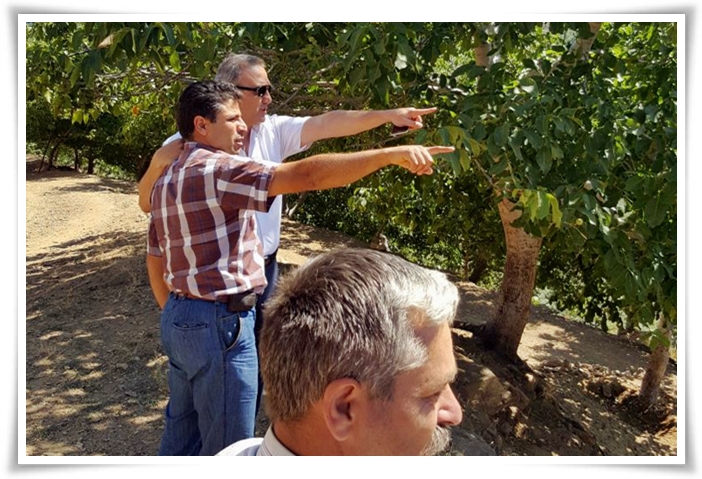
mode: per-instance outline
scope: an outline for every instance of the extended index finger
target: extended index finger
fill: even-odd
[[[429,146],[431,147],[426,147],[428,152],[433,156],[441,154],[450,153],[454,151],[455,151],[455,147],[451,146]]]
[[[420,116],[422,115],[429,114],[433,113],[437,111],[438,107],[430,107],[428,108],[424,108],[422,109],[418,108],[414,108],[412,112],[412,113]]]

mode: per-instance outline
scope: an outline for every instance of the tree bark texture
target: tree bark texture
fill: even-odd
[[[498,300],[496,313],[488,322],[480,335],[487,346],[514,361],[518,360],[517,350],[526,324],[528,320],[537,269],[537,262],[542,239],[529,234],[522,229],[513,227],[511,223],[520,216],[521,212],[514,208],[514,204],[505,199],[498,206],[505,235],[507,251],[503,279]]]
[[[657,400],[661,385],[669,360],[669,346],[664,344],[658,344],[652,352],[649,361],[646,371],[643,378],[639,395],[643,406],[647,408],[653,405]],[[669,342],[671,338],[671,331],[663,319],[659,319],[659,323],[658,327],[664,331],[664,335]]]

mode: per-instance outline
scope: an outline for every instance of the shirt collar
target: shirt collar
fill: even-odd
[[[274,434],[272,426],[269,426],[257,454],[259,456],[295,456],[295,454],[285,447]]]

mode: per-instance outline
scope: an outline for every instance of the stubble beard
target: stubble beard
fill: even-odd
[[[434,431],[430,442],[425,447],[421,453],[424,456],[433,456],[445,451],[448,447],[451,440],[451,435],[449,427],[437,426]]]

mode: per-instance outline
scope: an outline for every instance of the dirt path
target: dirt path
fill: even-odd
[[[27,175],[26,190],[26,294],[26,368],[27,455],[153,455],[158,447],[167,395],[165,378],[167,362],[159,343],[158,310],[149,289],[143,261],[147,218],[138,208],[135,184],[62,171]],[[564,320],[537,306],[524,333],[519,353],[542,379],[545,388],[541,393],[574,425],[571,429],[549,423],[547,411],[533,401],[526,407],[498,365],[491,362],[491,373],[501,378],[502,384],[490,397],[485,388],[476,391],[469,372],[476,368],[475,360],[492,361],[477,348],[468,331],[455,329],[456,349],[465,374],[455,388],[467,412],[465,435],[476,433],[501,455],[599,454],[624,455],[675,455],[677,450],[676,375],[674,364],[668,370],[661,404],[653,422],[633,417],[622,405],[623,391],[636,391],[648,356],[625,339],[604,335],[598,330]],[[366,246],[342,235],[285,220],[279,259],[292,267],[305,261],[310,255],[338,246]],[[480,325],[492,314],[495,294],[468,283],[458,283],[463,295],[458,321]],[[495,415],[489,417],[474,405],[478,398],[480,407],[495,406]],[[496,401],[494,394],[507,394],[516,399],[512,403]],[[520,413],[498,421],[511,407]]]

